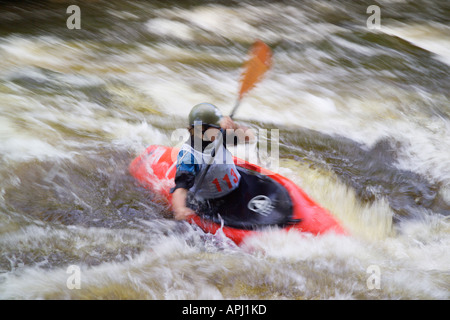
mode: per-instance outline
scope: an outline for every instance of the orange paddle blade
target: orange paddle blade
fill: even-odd
[[[258,39],[253,45],[250,50],[250,58],[244,65],[245,69],[240,80],[241,86],[239,93],[239,100],[251,89],[255,86],[255,85],[262,77],[267,70],[271,67],[272,61],[272,54],[271,50],[268,45]]]

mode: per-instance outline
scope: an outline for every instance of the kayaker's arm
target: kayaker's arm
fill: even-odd
[[[186,206],[186,202],[187,194],[188,190],[183,188],[178,188],[173,192],[172,203],[175,219],[179,220],[183,220],[188,218],[190,216],[195,214],[195,212]]]
[[[170,192],[173,193],[176,189],[181,188],[188,190],[194,185],[195,180],[195,176],[199,170],[199,165],[195,163],[195,159],[191,153],[187,153],[184,151],[180,151],[178,156],[176,174],[174,179],[175,185]]]
[[[174,181],[176,186],[170,191],[173,193],[172,200],[172,206],[174,213],[174,217],[178,220],[182,220],[187,219],[191,215],[195,214],[195,212],[186,206],[187,192],[194,184],[195,179],[195,175],[199,169],[199,166],[195,162],[192,154],[186,154],[185,152],[181,151],[178,156],[177,163],[178,161],[176,175]]]
[[[189,217],[191,215],[196,213],[190,209],[186,205],[186,201],[188,189],[192,187],[194,183],[195,177],[193,173],[188,171],[180,171],[176,173],[175,182],[175,186],[172,190],[173,195],[172,198],[172,203],[174,214],[175,219],[179,220],[183,220]]]

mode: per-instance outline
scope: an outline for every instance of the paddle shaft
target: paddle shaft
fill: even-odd
[[[232,111],[229,116],[232,119],[237,110],[240,105],[241,101],[241,99],[238,99],[233,109],[232,110]]]

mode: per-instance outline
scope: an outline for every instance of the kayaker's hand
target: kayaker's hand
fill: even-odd
[[[219,123],[221,128],[225,130],[229,129],[233,129],[235,130],[239,127],[238,126],[229,116],[223,116]]]
[[[243,137],[239,134],[237,135],[238,139],[238,143],[251,142],[255,141],[255,136],[252,129],[242,125],[238,124],[232,120],[229,116],[223,116],[219,123],[222,129],[226,130],[229,129],[237,130],[240,129],[244,132],[244,139],[246,139],[242,141],[241,137]]]
[[[174,210],[174,215],[176,220],[185,220],[190,216],[195,214],[195,212],[191,209],[187,207],[182,207]]]

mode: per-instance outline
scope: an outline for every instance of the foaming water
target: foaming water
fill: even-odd
[[[272,233],[266,233],[257,238],[251,238],[245,243],[245,247],[256,251],[267,259],[273,259],[278,262],[283,261],[288,265],[299,268],[306,267],[307,271],[299,283],[306,287],[304,292],[314,293],[319,285],[312,279],[316,279],[315,273],[327,273],[331,280],[326,284],[330,287],[319,289],[318,298],[358,299],[363,298],[374,299],[448,299],[448,256],[441,245],[448,242],[448,222],[437,218],[432,229],[427,223],[414,221],[403,227],[401,236],[368,241],[361,237],[346,237],[334,235],[324,235],[319,237],[293,232],[276,231]],[[380,288],[372,288],[368,282],[373,268],[379,269],[380,279]],[[419,234],[425,231],[434,233],[434,239],[425,243]],[[329,296],[320,296],[326,291]]]
[[[427,50],[436,54],[436,58],[445,63],[450,65],[450,28],[446,25],[434,22],[431,23],[411,25],[399,24],[383,28],[383,32],[397,36]]]
[[[174,235],[151,241],[152,245],[137,241],[146,248],[139,254],[131,255],[124,261],[104,262],[99,265],[81,267],[81,290],[71,290],[66,287],[68,276],[65,266],[48,270],[26,267],[2,277],[2,288],[0,294],[3,299],[19,298],[36,299],[211,299],[238,298],[299,299],[358,299],[363,298],[400,299],[449,299],[446,283],[448,279],[448,258],[443,250],[442,241],[448,241],[448,222],[434,221],[433,241],[423,235],[423,231],[428,225],[413,223],[406,227],[407,232],[399,238],[388,238],[382,241],[372,242],[360,238],[331,235],[317,237],[307,234],[274,230],[246,240],[241,249],[230,246],[220,247],[200,233],[191,230],[181,236]],[[375,266],[380,270],[380,289],[368,287],[369,270]],[[140,235],[127,236],[120,232],[121,241],[135,241]],[[95,236],[101,242],[105,236],[113,236],[109,232]]]
[[[81,2],[82,30],[67,30],[61,3],[1,5],[0,39],[0,299],[449,299],[449,244],[450,182],[448,33],[445,0],[410,4],[404,1],[381,1],[382,29],[373,31],[366,28],[366,3],[310,1],[289,4],[253,1],[230,5],[195,2],[172,4],[115,1]],[[280,174],[290,178],[340,221],[350,235],[313,235],[271,229],[237,247],[219,231],[212,236],[187,223],[174,221],[166,206],[134,182],[128,172],[129,162],[150,144],[174,145],[173,130],[186,127],[185,119],[191,107],[200,102],[213,102],[226,114],[234,107],[242,64],[249,46],[257,37],[268,43],[274,51],[274,64],[262,82],[243,99],[235,119],[255,129],[280,129]],[[68,266],[80,268],[80,289],[70,289]],[[256,143],[250,147],[251,162],[260,161]],[[374,269],[379,281],[371,283]],[[33,15],[33,27],[27,23]],[[248,151],[238,147],[234,152]]]
[[[352,189],[349,188],[343,183],[333,174],[314,167],[306,163],[302,163],[286,160],[282,162],[282,166],[280,173],[287,177],[303,188],[315,200],[337,217],[345,227],[352,235],[369,240],[384,239],[395,234],[393,227],[393,218],[394,214],[385,199],[381,199],[370,204],[360,201]]]

